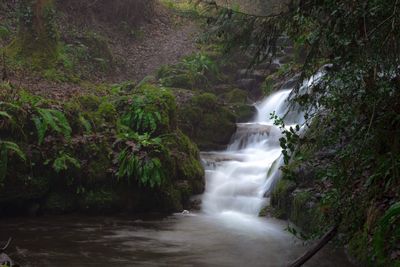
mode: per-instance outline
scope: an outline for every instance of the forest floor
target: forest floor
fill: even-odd
[[[163,8],[158,13],[157,17],[153,23],[143,25],[140,31],[145,33],[142,39],[138,42],[134,42],[127,40],[120,40],[123,42],[113,42],[112,49],[119,55],[124,57],[127,69],[125,73],[122,72],[113,77],[118,81],[121,81],[129,79],[140,80],[156,71],[160,66],[170,64],[175,64],[183,57],[191,54],[197,50],[196,45],[196,39],[199,35],[200,31],[198,23],[188,18],[174,16],[169,9]]]
[[[132,81],[139,82],[145,77],[154,73],[163,65],[174,64],[180,61],[183,57],[191,54],[197,50],[196,41],[201,31],[198,21],[189,17],[185,17],[178,14],[172,9],[159,3],[156,5],[154,17],[141,25],[135,31],[138,36],[132,37],[114,26],[101,23],[89,26],[104,36],[116,64],[111,71],[107,73],[97,72],[92,73],[88,79],[81,79],[77,81],[56,81],[44,77],[28,70],[11,70],[8,74],[8,79],[11,83],[19,87],[25,88],[35,94],[57,99],[68,99],[79,94],[83,94],[92,90],[94,84],[107,84],[120,83],[126,81]],[[79,25],[75,27],[79,30]]]

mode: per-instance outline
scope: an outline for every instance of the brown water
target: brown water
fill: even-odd
[[[8,253],[16,261],[23,266],[182,266],[250,266],[280,267],[285,265],[303,253],[308,248],[285,231],[286,223],[271,219],[247,218],[239,217],[234,214],[227,214],[219,216],[210,216],[200,214],[176,215],[161,219],[151,219],[143,220],[125,217],[93,217],[71,216],[11,219],[0,220],[0,239],[5,240],[11,235],[14,240]],[[325,249],[305,266],[312,267],[344,267],[351,266],[347,261],[343,253],[330,249]]]

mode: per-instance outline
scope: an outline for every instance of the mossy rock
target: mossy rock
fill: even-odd
[[[323,218],[324,214],[322,212],[319,208],[319,204],[314,200],[312,192],[306,189],[304,190],[296,190],[293,194],[293,198],[291,208],[290,216],[290,220],[302,229],[303,232],[308,233],[314,233],[323,230],[324,225],[328,225],[328,222],[324,223]]]
[[[109,171],[113,166],[112,162],[112,158],[110,156],[112,152],[111,144],[106,143],[102,143],[98,144],[93,142],[92,144],[87,144],[84,148],[84,155],[90,155],[90,159],[88,160],[84,170],[81,171],[85,174],[85,176],[82,182],[86,185],[90,187],[97,185],[112,185],[112,179],[111,175]]]
[[[177,127],[176,106],[175,98],[169,89],[161,88],[158,87],[149,83],[145,83],[133,90],[131,95],[125,100],[127,103],[129,108],[119,112],[125,112],[126,123],[134,130],[142,134],[151,132],[153,136],[156,136],[174,131]],[[150,128],[153,123],[155,130]],[[152,122],[149,121],[151,118]]]
[[[171,185],[163,188],[160,195],[161,196],[160,207],[162,211],[167,212],[179,212],[183,210],[182,196],[180,190]]]
[[[56,214],[63,214],[68,213],[73,211],[77,208],[76,203],[76,198],[75,196],[71,194],[63,193],[51,192],[47,197],[45,201],[43,209],[45,213]]]
[[[229,142],[236,129],[236,118],[233,112],[219,103],[216,96],[210,93],[203,93],[195,96],[178,110],[180,127],[184,133],[190,137],[202,150],[219,149],[223,149]]]
[[[236,121],[239,123],[243,122],[247,122],[251,120],[255,115],[257,112],[257,111],[254,105],[244,104],[234,104],[236,105],[232,105],[232,110],[236,117]]]
[[[115,212],[115,208],[118,207],[119,197],[115,192],[109,189],[99,189],[93,190],[87,192],[80,201],[80,205],[81,209],[90,213],[108,213]]]
[[[0,187],[0,203],[11,203],[14,201],[27,201],[40,199],[48,193],[50,189],[50,179],[46,177],[23,178],[19,176],[12,179],[7,179],[4,186]]]
[[[163,78],[160,79],[160,82],[163,86],[172,87],[182,88],[193,89],[194,85],[192,81],[190,80],[186,74],[177,74],[175,75],[174,75]]]
[[[204,171],[200,163],[199,151],[196,145],[185,135],[179,130],[177,132],[163,137],[163,143],[167,149],[167,159],[169,167],[169,176],[175,181],[179,181],[182,183],[188,183],[191,194],[199,194],[203,192],[204,188]]]
[[[236,88],[227,93],[222,94],[220,97],[222,100],[228,103],[243,104],[247,103],[248,101],[248,92],[244,90]]]
[[[285,219],[289,218],[290,214],[292,199],[291,193],[295,190],[296,186],[297,185],[293,182],[285,179],[281,179],[277,184],[271,195],[271,204],[274,208],[274,216],[279,218],[281,219]]]

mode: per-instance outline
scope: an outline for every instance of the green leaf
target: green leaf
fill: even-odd
[[[79,161],[68,154],[63,153],[56,159],[55,159],[52,166],[54,170],[58,173],[62,172],[60,171],[65,171],[69,169],[69,167],[74,167],[78,169],[82,168],[81,167]]]
[[[12,142],[4,141],[0,141],[0,185],[2,184],[6,176],[7,171],[8,167],[8,159],[10,151],[13,152],[19,157],[23,160],[26,161],[26,156],[24,152],[20,149],[18,145]]]

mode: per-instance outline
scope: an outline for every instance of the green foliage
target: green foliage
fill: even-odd
[[[130,112],[126,113],[121,120],[124,125],[131,127],[134,131],[154,133],[157,129],[158,125],[161,121],[161,114],[157,111],[149,111],[145,109],[148,103],[147,103],[145,98],[138,96],[133,99]]]
[[[130,178],[133,177],[137,177],[139,181],[142,185],[153,187],[160,186],[164,180],[164,176],[160,160],[157,158],[141,159],[131,153],[130,154],[126,148],[120,153],[119,158],[119,170],[117,175],[120,177],[126,177]]]
[[[281,149],[282,147],[282,152],[284,159],[285,165],[289,164],[291,158],[295,151],[298,144],[300,138],[298,133],[300,130],[300,126],[296,124],[295,128],[291,127],[290,126],[288,130],[285,126],[284,120],[283,119],[278,117],[275,113],[272,113],[270,118],[274,119],[274,124],[278,126],[279,126],[282,131],[283,137],[279,138]]]
[[[0,25],[0,39],[2,39],[6,38],[10,35],[10,31],[6,26]]]
[[[12,120],[12,117],[5,111],[0,111],[0,117],[6,118],[7,119]]]
[[[63,153],[60,153],[59,157],[55,159],[52,166],[54,170],[58,173],[63,172],[61,171],[66,171],[71,167],[73,167],[79,169],[81,168],[81,165],[79,161],[68,154],[61,152]]]
[[[202,94],[201,94],[192,98],[192,101],[195,106],[203,107],[205,109],[215,110],[218,106],[218,102],[217,98],[214,94],[210,93],[204,93]]]
[[[86,133],[88,133],[92,132],[92,127],[89,121],[87,119],[86,120],[84,116],[80,115],[79,118],[79,120],[81,124],[84,128]]]
[[[400,239],[400,233],[398,228],[398,224],[400,219],[400,201],[391,206],[380,220],[378,224],[378,229],[375,235],[373,240],[375,255],[379,264],[383,266],[388,264],[385,255],[387,254],[386,249],[391,246],[395,246],[399,243]],[[391,236],[388,241],[387,236]],[[389,247],[387,243],[390,243]]]
[[[26,156],[24,152],[20,149],[18,145],[12,142],[4,141],[0,141],[0,185],[1,187],[3,183],[6,176],[8,165],[8,161],[9,155],[10,153],[14,153],[20,158],[25,161],[26,161]]]
[[[194,88],[201,85],[209,85],[211,79],[218,79],[219,73],[219,69],[217,64],[209,57],[205,54],[201,53],[196,54],[192,55],[185,58],[179,63],[174,66],[164,66],[159,70],[157,75],[160,81],[163,86],[172,87],[187,87]]]
[[[160,159],[156,156],[152,156],[160,153],[163,149],[160,138],[151,138],[149,134],[141,135],[128,131],[121,135],[121,140],[125,140],[125,144],[127,147],[120,152],[118,156],[118,162],[119,168],[117,174],[118,178],[127,178],[129,183],[133,177],[137,179],[140,184],[152,187],[160,186],[164,182],[165,176]]]
[[[274,17],[261,17],[249,16],[229,10],[223,10],[215,20],[215,32],[225,43],[227,50],[238,46],[254,52],[255,61],[267,59],[279,49],[276,42],[279,36],[289,36],[295,47],[300,47],[305,55],[301,69],[301,82],[314,76],[324,64],[330,63],[322,78],[312,86],[312,90],[305,92],[296,88],[292,103],[301,105],[307,112],[307,124],[315,124],[317,129],[310,135],[299,138],[296,129],[283,129],[284,137],[281,141],[286,164],[290,164],[290,159],[300,162],[305,160],[295,158],[297,149],[307,149],[311,147],[313,152],[308,160],[318,171],[318,178],[325,184],[331,185],[321,189],[323,193],[334,192],[336,204],[331,206],[330,214],[342,220],[341,230],[345,235],[343,242],[362,232],[366,224],[365,213],[366,203],[375,203],[388,209],[388,203],[398,203],[400,159],[399,155],[400,147],[399,137],[400,75],[398,66],[400,61],[400,32],[394,29],[400,28],[400,9],[398,0],[378,1],[374,0],[362,1],[306,1],[293,1],[293,6],[286,12]],[[385,242],[384,249],[367,244],[363,249],[372,261],[371,266],[395,266],[397,247],[390,242]],[[328,161],[320,159],[317,153],[322,150],[334,150]],[[381,231],[381,240],[392,240],[390,231]]]
[[[64,136],[68,141],[71,137],[72,130],[64,114],[60,111],[52,109],[36,108],[38,115],[32,118],[34,122],[37,130],[39,144],[43,143],[45,135],[49,128],[55,132],[60,134]]]
[[[182,203],[189,200],[192,193],[201,193],[203,189],[202,183],[203,173],[195,145],[176,128],[176,105],[174,97],[170,91],[145,82],[137,86],[131,82],[109,89],[103,84],[96,95],[84,95],[73,98],[68,102],[36,96],[19,88],[15,90],[15,85],[0,84],[1,101],[0,106],[0,171],[1,175],[0,182],[4,187],[0,188],[0,209],[10,203],[22,203],[15,209],[24,209],[33,201],[43,203],[43,212],[62,213],[77,210],[90,210],[95,212],[114,211],[116,205],[125,210],[126,206],[121,207],[122,203],[132,203],[134,209],[146,205],[155,210],[177,210],[182,208]],[[19,158],[26,160],[30,164],[24,164]],[[175,183],[179,178],[186,182]],[[125,186],[128,182],[133,186]],[[22,149],[12,144],[18,144]]]
[[[168,8],[174,11],[180,16],[182,17],[197,18],[204,16],[206,11],[207,11],[203,6],[199,5],[200,1],[196,1],[192,0],[188,1],[182,0],[175,1],[177,0],[161,0],[161,3],[165,5]]]

